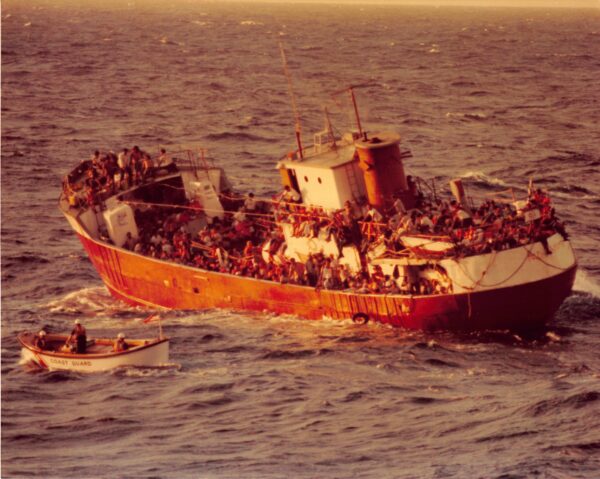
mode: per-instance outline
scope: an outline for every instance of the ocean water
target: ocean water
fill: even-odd
[[[195,2],[110,2],[97,7],[85,2],[2,2],[2,477],[167,478],[600,478],[600,11],[455,8]],[[128,307],[110,297],[56,206],[63,174],[95,150],[137,145],[154,153],[160,144],[200,142],[240,190],[267,196],[279,188],[275,162],[294,147],[294,119],[280,60],[279,41],[286,49],[306,143],[323,126],[322,105],[328,105],[337,132],[353,126],[346,94],[331,94],[354,84],[363,123],[368,131],[396,129],[415,156],[405,163],[409,173],[434,179],[441,190],[450,178],[462,177],[470,194],[480,197],[512,188],[518,196],[525,193],[529,178],[550,192],[560,217],[565,220],[580,264],[574,291],[545,331],[531,338],[500,331],[464,335],[411,332],[380,326],[229,311],[170,312],[162,315],[162,326],[171,340],[171,364],[157,369],[136,368],[91,375],[34,371],[21,363],[16,334],[23,329],[67,331],[76,317],[83,321],[91,335],[155,336],[158,325],[142,323],[149,311]]]

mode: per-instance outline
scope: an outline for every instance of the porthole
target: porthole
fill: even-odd
[[[305,182],[308,182],[308,178],[309,177],[305,176],[304,177]]]
[[[320,177],[318,177],[318,183],[321,184],[322,184],[322,181]]]

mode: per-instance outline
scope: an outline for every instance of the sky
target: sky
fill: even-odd
[[[600,9],[600,0],[324,0],[328,3],[378,4],[380,3],[393,4],[430,5],[442,6],[457,5],[479,6],[492,7],[537,7],[570,8],[595,7]],[[323,1],[315,0],[290,0],[296,3],[306,1],[313,3],[324,3]],[[259,0],[246,0],[249,1],[261,1]]]
[[[169,4],[181,2],[189,4],[198,3],[238,2],[259,3],[333,3],[363,5],[385,4],[392,5],[417,5],[450,6],[458,5],[465,6],[504,7],[581,8],[600,8],[600,0],[118,0],[119,4],[124,5],[131,4],[142,5],[147,2],[153,4]],[[114,3],[113,1],[99,0],[41,0],[41,3],[50,4],[97,4]],[[24,0],[5,0],[4,4],[19,4]],[[40,0],[32,0],[32,3],[40,3]]]
[[[559,7],[563,8],[586,7],[596,7],[600,8],[600,0],[380,0],[384,3],[407,4],[427,4],[443,6],[446,5],[466,5],[495,7],[499,6],[522,7]],[[362,0],[366,3],[370,3],[369,0]],[[354,0],[357,2],[360,0]]]
[[[424,5],[444,6],[459,5],[495,7],[541,7],[564,8],[600,8],[600,0],[228,0],[235,1],[281,3],[330,3],[375,4]]]

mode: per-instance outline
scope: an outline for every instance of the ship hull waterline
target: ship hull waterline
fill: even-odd
[[[147,257],[96,241],[78,233],[79,238],[98,273],[112,295],[128,304],[156,309],[196,310],[218,308],[287,314],[314,320],[325,318],[367,320],[415,330],[449,330],[453,331],[498,330],[528,331],[541,329],[554,315],[566,297],[570,295],[575,278],[576,264],[554,276],[521,285],[469,293],[419,296],[400,295],[364,294],[286,284],[208,271]]]

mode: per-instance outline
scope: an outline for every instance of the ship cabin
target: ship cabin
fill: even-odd
[[[403,159],[411,156],[410,151],[400,148],[400,135],[390,132],[372,134],[352,132],[346,134],[340,139],[335,139],[329,130],[316,133],[313,146],[302,150],[302,154],[292,153],[278,163],[282,184],[296,190],[301,196],[301,205],[309,209],[322,209],[326,212],[340,211],[347,203],[374,208],[385,217],[391,212],[396,201],[400,200],[406,212],[416,206],[418,195],[416,186],[404,172]],[[381,254],[386,255],[385,247],[375,241],[371,242],[369,257],[365,257],[357,245],[338,244],[326,235],[318,234],[311,238],[296,234],[290,220],[279,222],[287,247],[284,255],[304,263],[310,255],[320,253],[333,258],[352,272],[357,273],[366,267],[371,272],[378,266],[389,275],[399,266],[401,276],[405,274],[408,258],[373,261]],[[369,235],[379,227],[386,227],[373,222],[361,224],[366,228],[362,233],[363,237],[375,239],[378,234]]]
[[[304,205],[333,210],[342,209],[347,201],[361,203],[365,198],[370,205],[382,211],[388,209],[399,197],[407,210],[413,208],[416,201],[416,193],[414,187],[404,173],[402,159],[411,156],[409,151],[400,149],[400,136],[390,132],[384,132],[369,136],[365,133],[361,138],[357,132],[346,133],[341,140],[337,140],[326,130],[315,134],[313,147],[302,150],[302,156],[298,153],[291,153],[277,165],[281,175],[282,183],[299,192]]]

